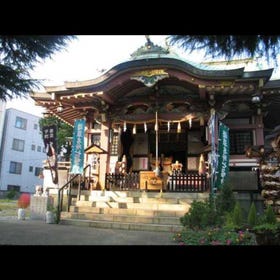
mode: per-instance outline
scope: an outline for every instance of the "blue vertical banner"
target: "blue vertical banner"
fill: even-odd
[[[71,158],[71,169],[70,173],[75,174],[81,174],[83,173],[84,163],[84,137],[85,125],[85,121],[84,119],[75,120],[75,121],[73,133],[73,140]]]
[[[218,189],[220,189],[224,183],[229,171],[229,128],[225,125],[222,123],[220,123],[219,130],[219,140],[218,151],[219,155],[218,160],[218,173],[216,185]]]

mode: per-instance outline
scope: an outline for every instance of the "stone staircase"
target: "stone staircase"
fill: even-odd
[[[175,232],[182,229],[179,218],[183,216],[189,209],[190,205],[193,200],[203,200],[208,198],[208,193],[169,193],[138,191],[92,191],[81,195],[80,201],[73,201],[69,212],[62,212],[60,224],[105,228],[133,230],[156,231],[162,231]]]

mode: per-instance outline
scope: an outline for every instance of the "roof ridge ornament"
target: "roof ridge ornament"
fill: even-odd
[[[164,48],[160,46],[156,45],[151,41],[150,36],[151,35],[145,35],[147,41],[146,41],[145,45],[142,46],[132,53],[131,56],[132,58],[136,58],[140,56],[152,54],[156,54],[160,56],[162,54],[167,54],[170,52],[169,49]]]

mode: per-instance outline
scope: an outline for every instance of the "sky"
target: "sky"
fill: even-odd
[[[79,81],[92,79],[102,75],[102,70],[108,70],[114,66],[129,59],[131,54],[140,47],[146,43],[145,35],[82,35],[68,44],[66,49],[56,53],[51,57],[38,64],[31,73],[31,77],[42,80],[42,84],[46,86],[55,85],[53,86],[63,85],[64,81]],[[14,108],[42,117],[43,107],[33,105],[34,101],[30,98],[26,99],[14,99],[8,102],[6,108]],[[184,58],[198,63],[211,60],[210,56],[206,58],[203,52],[195,52],[189,53],[177,47],[173,46],[169,48]],[[166,48],[165,40],[168,35],[150,35],[151,42]],[[269,65],[264,61],[260,61],[260,65],[265,69],[274,67]],[[278,69],[273,72],[272,78],[280,78],[280,72]],[[246,66],[245,71],[256,70],[256,65]],[[43,86],[42,88],[38,90],[43,90]]]

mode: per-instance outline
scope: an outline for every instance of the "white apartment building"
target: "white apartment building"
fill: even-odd
[[[1,151],[1,146],[3,131],[4,122],[5,114],[6,102],[0,101],[0,149]]]
[[[43,141],[39,126],[40,117],[12,108],[6,109],[0,155],[0,191],[12,190],[14,189],[21,192],[35,193],[35,185],[43,185],[43,179],[38,177],[42,173],[43,162],[47,157],[46,155]]]

